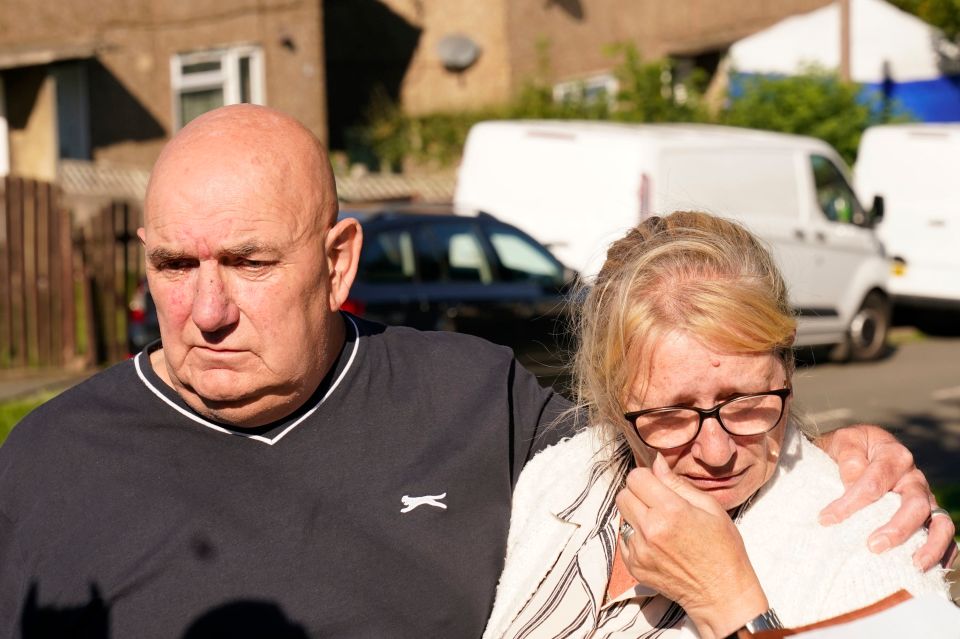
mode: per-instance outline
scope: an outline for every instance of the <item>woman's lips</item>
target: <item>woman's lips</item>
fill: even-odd
[[[737,484],[747,470],[746,468],[728,475],[721,476],[682,474],[684,478],[699,489],[704,490],[718,489],[725,488]]]

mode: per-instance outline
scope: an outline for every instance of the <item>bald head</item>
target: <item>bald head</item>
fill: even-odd
[[[310,397],[339,353],[344,339],[344,322],[337,314],[349,291],[359,258],[362,234],[356,219],[336,221],[337,203],[333,174],[324,148],[310,131],[288,116],[264,107],[241,105],[217,109],[194,120],[165,147],[152,172],[145,203],[145,225],[138,232],[145,249],[149,285],[157,310],[162,346],[151,354],[152,367],[194,410],[218,421],[247,426],[261,425],[286,416]]]
[[[337,200],[335,182],[326,150],[313,133],[292,117],[270,108],[247,104],[240,104],[223,107],[204,114],[190,122],[167,144],[156,162],[148,185],[145,202],[145,219],[149,228],[152,204],[156,202],[158,191],[166,192],[188,182],[187,178],[203,175],[209,180],[208,188],[231,188],[222,182],[232,176],[243,176],[243,180],[262,180],[269,183],[279,197],[289,197],[315,216],[313,221],[322,228],[329,227],[337,216]]]

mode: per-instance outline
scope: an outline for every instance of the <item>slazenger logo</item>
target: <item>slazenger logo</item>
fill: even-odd
[[[446,492],[439,495],[427,495],[418,497],[414,496],[405,495],[401,497],[401,501],[404,507],[400,512],[405,513],[409,512],[420,506],[430,506],[442,509],[447,509],[447,505],[441,502],[446,496]]]

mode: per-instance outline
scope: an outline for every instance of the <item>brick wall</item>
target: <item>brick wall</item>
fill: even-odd
[[[569,79],[609,69],[614,64],[604,50],[610,43],[631,42],[647,57],[659,57],[669,54],[697,53],[726,47],[739,39],[769,26],[787,16],[812,10],[828,4],[829,0],[670,0],[551,0],[514,0],[506,4],[509,8],[508,26],[514,79],[528,77],[537,71],[537,39],[547,38],[550,43],[550,60],[554,80]]]
[[[199,0],[168,2],[145,0],[47,0],[4,0],[0,5],[0,49],[36,46],[63,46],[70,43],[94,43],[97,47],[96,59],[89,61],[87,69],[91,107],[90,116],[94,159],[149,167],[174,128],[173,103],[170,81],[170,59],[174,54],[243,43],[256,44],[263,48],[266,103],[287,112],[301,120],[322,139],[326,139],[326,101],[322,33],[322,0]]]
[[[538,41],[549,41],[550,81],[571,79],[610,70],[616,61],[604,52],[610,43],[633,42],[646,57],[658,57],[668,54],[693,54],[722,48],[785,17],[819,8],[831,0],[620,0],[396,0],[378,0],[422,32],[398,93],[407,112],[420,113],[503,102],[528,79],[538,75]],[[484,50],[475,66],[460,75],[444,71],[436,53],[436,43],[446,34],[458,32],[471,36]]]
[[[463,109],[502,103],[509,97],[513,83],[511,54],[506,23],[509,0],[470,1],[466,0],[381,0],[385,5],[422,31],[400,91],[400,98],[406,110],[411,113]],[[473,66],[459,74],[444,69],[437,51],[437,45],[443,37],[453,34],[465,34],[481,47],[481,54]]]

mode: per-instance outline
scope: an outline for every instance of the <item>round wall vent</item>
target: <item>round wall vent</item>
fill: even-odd
[[[448,71],[459,72],[464,71],[475,63],[481,52],[479,45],[466,35],[458,34],[452,34],[444,37],[437,43],[437,52],[444,66]]]

